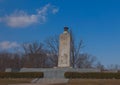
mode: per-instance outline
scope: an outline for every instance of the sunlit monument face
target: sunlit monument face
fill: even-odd
[[[60,35],[60,39],[59,52],[58,63],[58,67],[70,67],[70,35],[68,31],[68,27],[64,27],[64,31],[63,34]]]

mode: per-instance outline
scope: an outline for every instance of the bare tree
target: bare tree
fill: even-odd
[[[17,69],[21,68],[21,62],[20,55],[19,55],[15,53],[14,53],[10,56],[11,58],[10,67],[14,69],[14,68]]]
[[[34,42],[32,43],[27,43],[23,44],[23,48],[25,52],[25,56],[22,61],[23,63],[24,61],[24,66],[27,67],[33,67],[31,68],[36,67],[34,68],[42,67],[46,67],[46,59],[47,59],[45,51],[43,47],[43,44],[38,42]]]
[[[99,62],[98,61],[95,67],[96,67],[96,68],[101,70],[102,71],[106,70],[105,69],[104,65],[103,65]]]
[[[109,70],[120,70],[120,65],[116,64],[110,64],[112,65],[108,65],[107,68]]]
[[[72,30],[70,30],[71,42],[71,58],[70,63],[71,61],[71,65],[74,69],[75,67],[78,68],[83,68],[84,67],[85,68],[92,67],[93,64],[95,60],[95,57],[90,56],[92,55],[85,54],[81,54],[81,49],[85,46],[83,44],[83,40],[81,40],[77,43],[78,42],[74,42],[76,41],[74,36],[72,32]],[[48,53],[49,51],[48,55],[49,53],[49,58],[53,64],[53,66],[57,66],[58,59],[59,45],[59,36],[58,36],[54,35],[56,36],[50,37],[49,38],[45,40],[46,45],[49,50]]]
[[[1,52],[0,55],[0,71],[5,71],[6,68],[10,67],[10,62],[11,64],[10,60],[11,60],[8,53],[6,52]],[[9,64],[8,65],[8,63],[9,63]]]
[[[80,55],[75,59],[75,63],[74,64],[76,68],[93,68],[94,64],[95,60],[96,62],[96,57],[93,56],[86,53],[82,54],[78,54]]]
[[[0,55],[0,71],[5,71],[6,68],[18,69],[21,68],[21,64],[20,63],[21,59],[20,61],[20,56],[18,54],[6,52],[1,52]]]
[[[71,65],[73,68],[78,66],[76,65],[80,62],[78,62],[80,58],[80,54],[81,50],[84,46],[83,44],[83,40],[81,40],[77,43],[75,42],[75,38],[73,34],[72,30],[70,30],[71,44]]]
[[[53,67],[57,66],[58,62],[57,64],[58,60],[58,56],[59,46],[59,37],[60,36],[56,35],[55,36],[47,38],[45,41],[47,51],[47,55],[49,59],[50,62],[49,62],[51,66],[52,67]]]

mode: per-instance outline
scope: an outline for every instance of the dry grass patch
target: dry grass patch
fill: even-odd
[[[53,85],[67,85],[69,84],[62,83],[60,84],[50,84]]]
[[[68,85],[120,85],[120,80],[110,79],[71,79],[68,83]]]
[[[66,84],[61,84],[63,83],[59,84],[53,84],[56,85],[120,85],[120,80],[118,79],[119,80],[115,79],[70,79],[68,83]],[[33,79],[0,79],[0,85],[4,85],[13,84],[28,83],[31,83],[29,82]]]
[[[31,83],[29,82],[33,79],[28,79],[22,78],[24,79],[0,79],[0,85],[3,85],[14,84],[27,83]]]

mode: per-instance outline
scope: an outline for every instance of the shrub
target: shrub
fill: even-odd
[[[43,72],[0,72],[0,78],[43,78],[44,74],[43,76]]]
[[[89,73],[91,72],[87,73],[73,72],[67,72],[64,74],[65,78],[78,78],[85,79],[83,78],[88,79],[120,79],[120,73],[101,73],[103,72],[99,73],[101,72]]]

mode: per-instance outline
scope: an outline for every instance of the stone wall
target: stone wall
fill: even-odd
[[[44,78],[64,78],[64,73],[67,72],[101,72],[101,70],[97,69],[80,69],[66,68],[23,68],[19,71],[22,72],[44,72]]]

